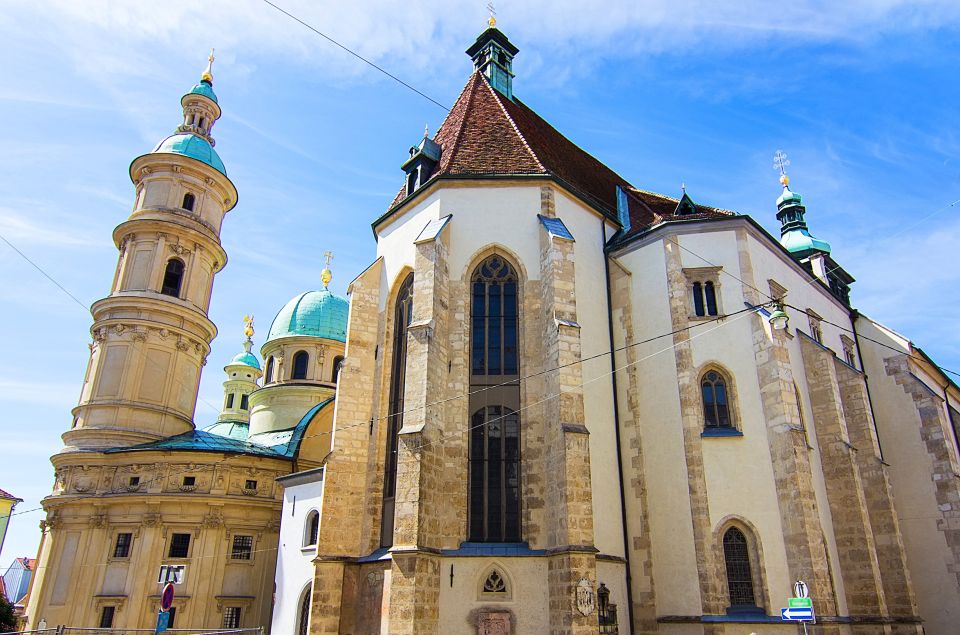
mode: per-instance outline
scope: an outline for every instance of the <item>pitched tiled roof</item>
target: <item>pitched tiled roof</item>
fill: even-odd
[[[677,210],[680,200],[675,198],[630,187],[625,189],[631,227],[619,238],[619,242],[627,240],[651,227],[665,222],[674,221],[699,220],[713,218],[720,218],[734,216],[734,212],[710,206],[695,204],[696,212],[690,213],[678,214]]]
[[[556,177],[576,194],[612,216],[616,209],[616,185],[628,186],[627,181],[569,140],[517,98],[511,100],[491,87],[482,73],[474,72],[434,138],[442,149],[440,161],[433,171],[430,181],[442,176],[540,175]],[[390,205],[391,210],[407,197],[405,186]]]
[[[19,501],[23,500],[9,493],[4,490],[0,489],[0,499],[5,499]]]

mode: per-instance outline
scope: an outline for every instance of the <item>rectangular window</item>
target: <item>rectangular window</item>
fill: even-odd
[[[188,533],[175,533],[172,534],[168,556],[172,558],[184,558],[188,557],[191,535]]]
[[[196,482],[195,476],[185,476],[183,479],[183,486],[187,487],[191,487],[195,486]]]
[[[234,395],[235,394],[231,393],[226,396],[226,402],[225,409],[229,409],[233,408],[234,399]]]
[[[100,628],[111,628],[113,625],[116,607],[112,606],[104,606],[101,613],[99,625]]]
[[[249,402],[248,395],[244,393],[241,397],[241,401],[240,408],[242,410],[248,410],[249,406]]]
[[[258,484],[256,480],[246,480],[245,487],[245,489],[250,490],[256,490]]]
[[[233,539],[231,558],[235,560],[250,560],[252,555],[253,537],[245,535],[236,535]]]
[[[133,476],[129,478],[129,486],[132,487],[138,487],[140,483],[140,477],[138,476]]]
[[[807,313],[810,332],[810,336],[819,343],[823,344],[823,339],[821,327],[821,317],[808,309]]]
[[[125,558],[129,557],[131,544],[132,544],[132,533],[118,533],[113,556],[115,558]]]
[[[226,629],[236,629],[240,627],[241,607],[224,607],[224,614],[222,627]]]

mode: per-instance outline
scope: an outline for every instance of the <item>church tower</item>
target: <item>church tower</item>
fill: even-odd
[[[246,316],[244,333],[246,337],[243,343],[243,351],[234,356],[224,368],[226,379],[223,384],[224,390],[224,400],[218,421],[229,421],[249,423],[250,417],[249,395],[259,387],[257,382],[262,375],[262,371],[258,360],[255,355],[251,353],[252,344],[252,337],[254,333],[252,316]]]
[[[72,428],[63,435],[67,451],[129,446],[191,431],[201,371],[217,331],[208,314],[214,275],[224,267],[227,257],[220,241],[220,227],[225,214],[235,206],[238,194],[215,150],[211,129],[221,113],[213,88],[212,51],[200,82],[182,97],[183,119],[174,134],[164,139],[150,152],[133,160],[129,175],[136,189],[132,216],[114,230],[113,239],[120,253],[110,294],[92,305],[93,320],[91,354],[79,404],[74,410]]]

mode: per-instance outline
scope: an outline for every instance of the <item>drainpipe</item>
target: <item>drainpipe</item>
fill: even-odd
[[[856,324],[861,314],[855,309],[851,309],[850,313],[852,329],[857,350],[858,358],[864,378],[866,395],[880,455],[880,459],[882,463],[886,464],[883,455],[882,446],[878,429],[871,394],[869,383],[869,377],[863,359],[862,350],[857,330]]]
[[[604,258],[606,285],[606,294],[608,314],[608,333],[609,337],[613,406],[618,475],[624,555],[626,568],[626,582],[628,633],[634,634],[632,581],[626,507],[625,502],[624,474],[622,461],[618,396],[617,371],[615,355],[614,328],[612,305],[612,294],[610,276],[610,257],[604,247]],[[601,244],[606,247],[605,222],[601,217]]]

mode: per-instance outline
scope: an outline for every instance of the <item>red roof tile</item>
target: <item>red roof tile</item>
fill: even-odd
[[[733,216],[734,212],[713,207],[696,204],[697,213],[676,214],[679,199],[634,188],[629,186],[626,190],[630,221],[630,229],[622,236],[621,240],[627,239],[653,226],[667,221],[690,220]]]
[[[0,499],[7,499],[19,501],[23,500],[9,493],[4,490],[0,489]]]

